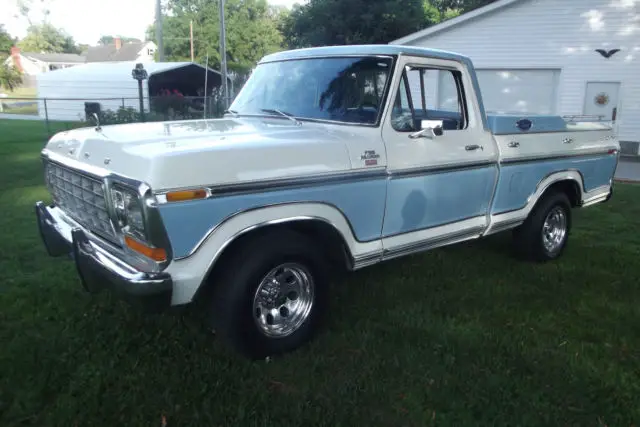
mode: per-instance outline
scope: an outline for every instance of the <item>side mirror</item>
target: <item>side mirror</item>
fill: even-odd
[[[443,136],[442,120],[421,120],[421,130],[417,132],[410,134],[408,138],[414,139],[423,138],[432,139],[438,136]]]

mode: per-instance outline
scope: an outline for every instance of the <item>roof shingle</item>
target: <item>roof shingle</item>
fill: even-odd
[[[139,53],[147,43],[145,42],[133,42],[129,43],[123,43],[120,49],[116,49],[115,44],[112,44],[104,46],[93,46],[88,48],[86,58],[86,62],[98,62],[121,61],[131,61],[137,59]]]

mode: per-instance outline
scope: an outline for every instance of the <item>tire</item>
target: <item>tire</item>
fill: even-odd
[[[233,348],[251,359],[258,359],[293,351],[311,340],[318,330],[328,302],[328,265],[323,254],[308,236],[292,231],[280,229],[266,232],[241,244],[228,259],[214,286],[212,294],[210,320],[217,334]],[[265,279],[271,275],[279,278],[280,287]]]
[[[551,191],[544,195],[533,209],[524,223],[514,231],[514,244],[517,252],[526,259],[541,262],[551,261],[560,257],[564,251],[567,244],[571,228],[571,204],[566,194],[556,191]]]

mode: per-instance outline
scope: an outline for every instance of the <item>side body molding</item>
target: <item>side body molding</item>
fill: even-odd
[[[321,221],[332,226],[340,233],[351,256],[354,260],[371,257],[381,256],[382,250],[381,240],[376,240],[364,243],[357,241],[347,220],[340,210],[333,206],[325,203],[309,202],[311,203],[290,203],[249,210],[233,215],[217,226],[214,233],[210,233],[200,246],[198,250],[188,257],[183,259],[174,261],[166,270],[181,285],[173,288],[172,305],[183,304],[190,302],[224,251],[234,240],[247,233],[263,227],[297,221]]]

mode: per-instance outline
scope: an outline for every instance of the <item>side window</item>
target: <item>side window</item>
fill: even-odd
[[[408,132],[420,130],[422,120],[436,121],[441,123],[444,131],[452,131],[465,129],[467,125],[467,113],[463,86],[460,72],[454,70],[407,66],[404,71],[392,116],[392,127],[399,132]]]
[[[414,131],[413,114],[413,110],[409,96],[409,87],[406,76],[403,76],[401,80],[395,101],[391,117],[391,122],[392,126],[396,131],[403,132]]]

